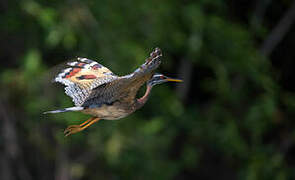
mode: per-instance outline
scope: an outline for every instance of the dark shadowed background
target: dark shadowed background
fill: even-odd
[[[21,0],[0,1],[0,127],[0,180],[8,180],[127,179],[187,179],[258,180],[265,179],[286,180],[295,179],[295,96],[294,92],[295,24],[295,1],[290,0],[278,1],[271,0],[243,1],[202,0],[198,1],[186,0],[151,0],[147,1],[117,0]],[[124,75],[133,71],[140,65],[155,47],[160,47],[163,52],[162,63],[158,71],[172,77],[184,78],[183,84],[169,83],[160,85],[155,87],[147,104],[135,113],[118,121],[100,121],[81,133],[65,138],[62,131],[69,125],[83,123],[89,116],[78,113],[70,113],[43,115],[43,111],[72,106],[71,99],[65,95],[62,86],[50,82],[56,70],[56,66],[76,56],[89,57],[110,68],[117,75]],[[144,88],[140,91],[139,96],[144,93]]]

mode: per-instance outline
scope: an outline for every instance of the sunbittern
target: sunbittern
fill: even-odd
[[[125,117],[143,106],[146,102],[154,85],[170,81],[181,82],[181,80],[177,79],[169,78],[161,74],[154,73],[155,69],[158,68],[161,62],[160,58],[162,55],[160,48],[155,48],[155,49],[146,60],[144,64],[142,65],[132,73],[124,76],[117,76],[110,71],[109,69],[94,61],[86,58],[77,58],[77,61],[67,63],[69,68],[62,70],[62,72],[57,75],[54,81],[65,85],[65,93],[72,98],[75,105],[75,107],[64,108],[64,109],[45,112],[46,113],[55,113],[75,111],[78,111],[95,116],[80,124],[68,126],[64,132],[66,136],[76,133],[85,129],[101,119],[114,120]],[[145,82],[147,85],[145,94],[140,98],[135,98],[139,89]]]

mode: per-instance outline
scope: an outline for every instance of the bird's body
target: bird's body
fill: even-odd
[[[115,102],[114,104],[110,105],[103,104],[102,106],[98,107],[88,108],[84,110],[82,110],[82,112],[88,114],[98,117],[102,119],[109,120],[115,120],[123,118],[132,113],[133,111],[124,107],[129,106],[133,106],[128,104],[123,104],[119,102]]]
[[[109,69],[94,61],[84,58],[77,58],[77,61],[66,63],[71,68],[64,69],[53,81],[59,82],[65,85],[65,93],[70,96],[75,104],[75,107],[66,108],[64,109],[46,112],[47,113],[55,113],[73,111],[79,111],[94,116],[80,125],[73,125],[68,127],[65,132],[68,135],[81,131],[100,119],[113,120],[120,119],[127,116],[144,105],[148,98],[152,86],[147,85],[147,89],[145,95],[137,100],[136,95],[141,86],[152,79],[155,70],[161,63],[160,58],[162,55],[160,49],[156,48],[150,55],[150,57],[146,59],[145,63],[142,65],[131,74],[124,76],[118,76],[112,73]]]

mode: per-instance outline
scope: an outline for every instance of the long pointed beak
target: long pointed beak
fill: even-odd
[[[168,78],[165,80],[172,82],[183,82],[183,80],[179,79],[172,78]]]

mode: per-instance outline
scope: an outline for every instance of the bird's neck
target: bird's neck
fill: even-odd
[[[146,102],[148,100],[152,87],[153,86],[147,85],[145,94],[141,97],[142,98],[137,99],[136,108],[137,109],[141,108]]]

